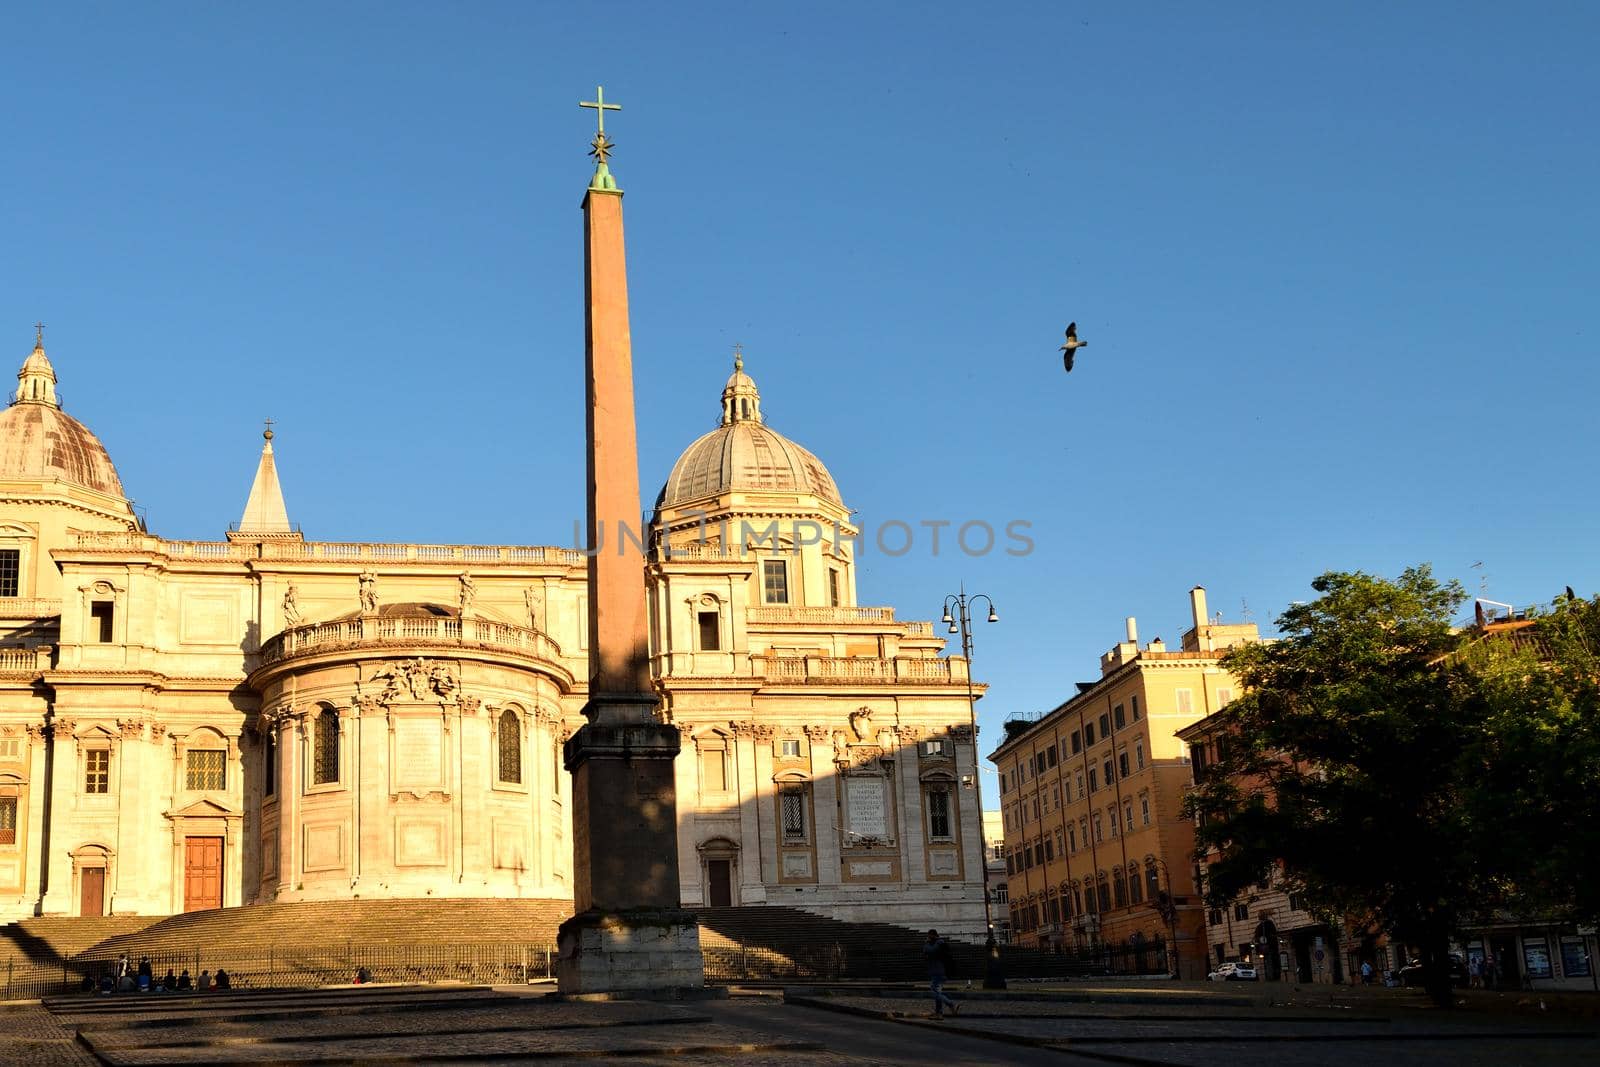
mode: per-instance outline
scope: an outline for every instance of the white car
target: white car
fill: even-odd
[[[1230,981],[1257,980],[1257,970],[1251,965],[1232,962],[1224,962],[1207,975],[1209,981]]]

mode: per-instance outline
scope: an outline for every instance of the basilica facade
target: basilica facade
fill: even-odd
[[[21,368],[15,402],[0,415],[0,922],[36,915],[164,914],[258,903],[379,897],[572,897],[571,795],[561,745],[583,721],[589,653],[586,556],[576,549],[536,546],[329,543],[306,540],[288,519],[269,430],[242,518],[218,541],[171,541],[151,533],[135,514],[102,442],[60,407],[54,369],[40,340]],[[692,443],[673,466],[646,533],[652,671],[661,714],[683,737],[676,772],[681,897],[687,907],[784,903],[844,919],[884,921],[982,935],[984,861],[965,661],[944,651],[929,622],[898,620],[892,608],[858,604],[851,515],[821,460],[765,423],[755,382],[738,363],[721,396],[721,425]]]

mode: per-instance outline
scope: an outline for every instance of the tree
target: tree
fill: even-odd
[[[1242,682],[1244,694],[1217,714],[1229,740],[1216,767],[1191,794],[1188,809],[1202,819],[1196,837],[1201,854],[1213,860],[1205,886],[1209,904],[1221,907],[1257,882],[1279,878],[1315,911],[1351,917],[1371,931],[1386,931],[1418,948],[1428,991],[1440,1002],[1449,1003],[1448,942],[1463,918],[1482,911],[1489,872],[1480,834],[1481,805],[1468,801],[1481,776],[1471,761],[1483,751],[1488,704],[1446,659],[1462,642],[1450,623],[1466,595],[1458,582],[1439,583],[1425,565],[1390,580],[1359,572],[1324,574],[1311,583],[1319,599],[1290,607],[1278,619],[1282,640],[1236,647],[1222,661]]]
[[[1600,886],[1592,874],[1594,857],[1600,854],[1600,632],[1600,601],[1565,596],[1523,628],[1475,641],[1455,657],[1482,706],[1483,729],[1476,747],[1466,754],[1477,780],[1470,795],[1471,818],[1480,831],[1480,845],[1494,860],[1492,900],[1525,916],[1592,924],[1600,913]]]

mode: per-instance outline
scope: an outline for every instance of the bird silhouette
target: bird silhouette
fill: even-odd
[[[1075,321],[1070,323],[1066,330],[1065,337],[1065,342],[1060,348],[1064,355],[1064,367],[1066,372],[1070,373],[1073,368],[1076,350],[1087,345],[1087,342],[1082,342],[1077,338]]]
[[[1567,585],[1565,588],[1566,597],[1569,604],[1576,603],[1579,598],[1571,586]]]

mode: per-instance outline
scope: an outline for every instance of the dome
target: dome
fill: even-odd
[[[61,410],[55,391],[56,377],[40,340],[18,373],[19,387],[13,404],[0,415],[0,479],[59,480],[125,500],[124,490],[105,446],[87,427]]]
[[[810,451],[766,426],[760,411],[760,396],[753,380],[744,372],[742,357],[737,357],[734,371],[722,393],[723,414],[721,425],[693,442],[677,460],[656,503],[658,508],[673,506],[730,491],[778,492],[812,495],[842,508],[843,504],[835,482],[821,461]]]

